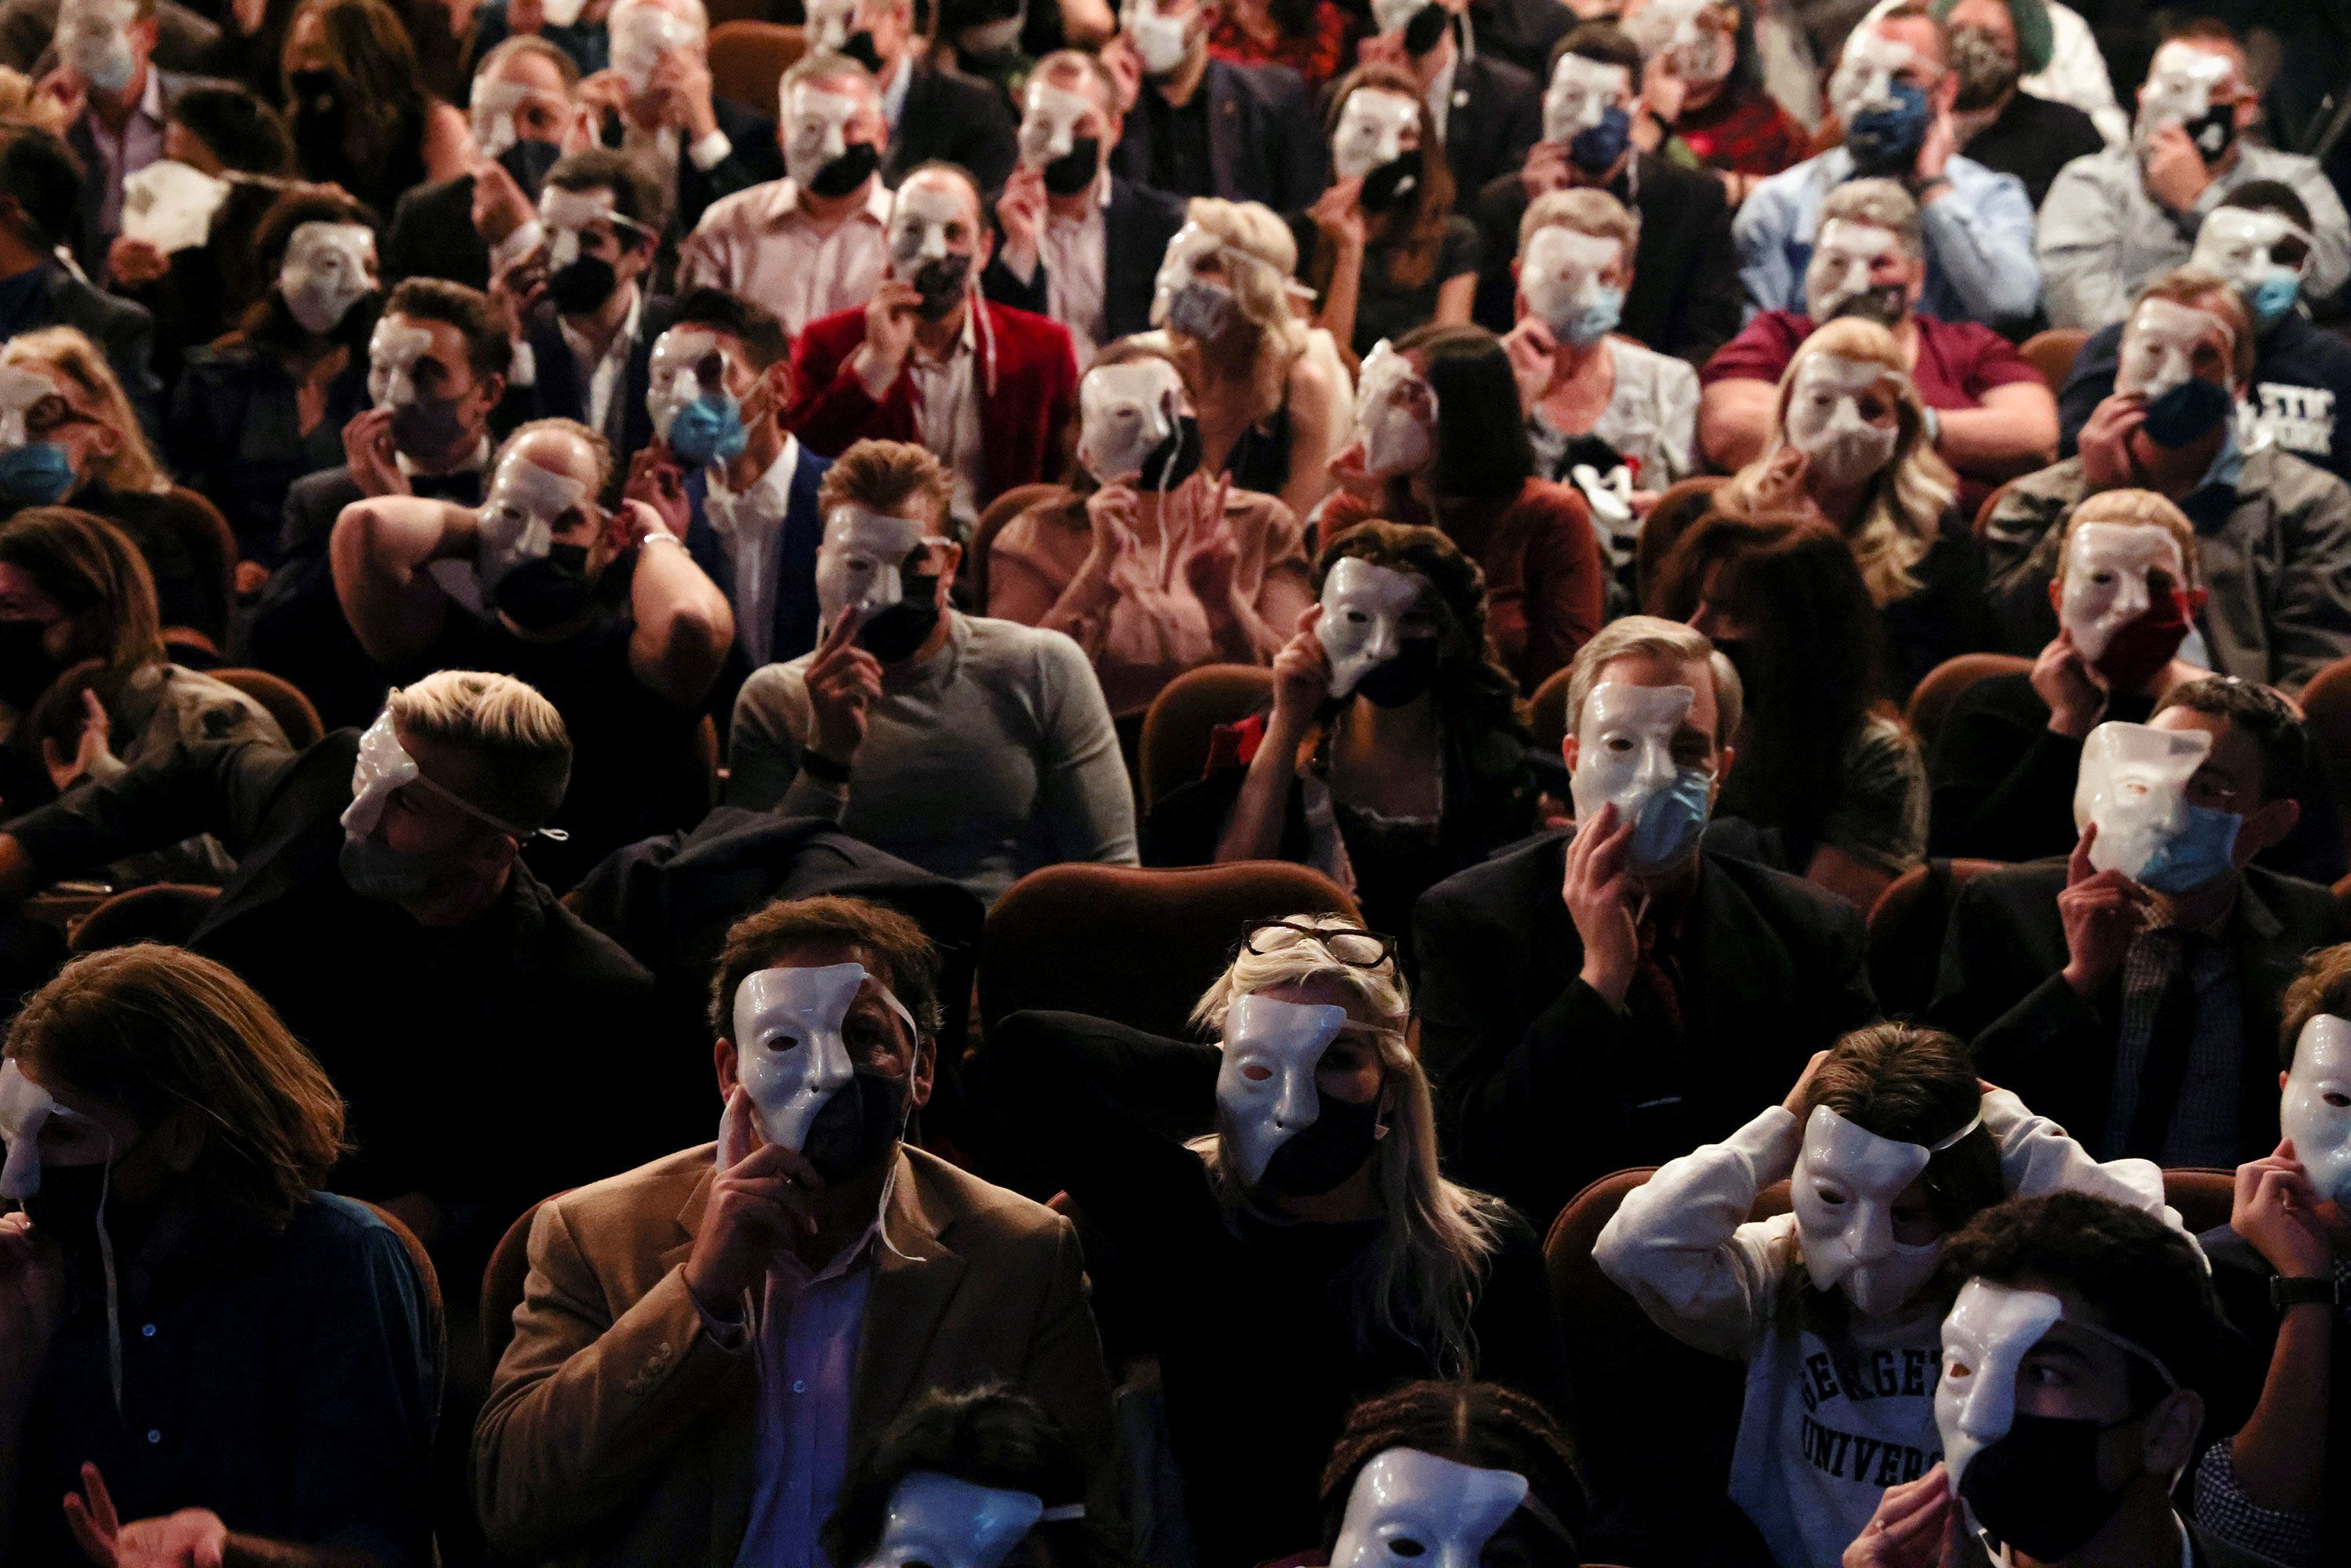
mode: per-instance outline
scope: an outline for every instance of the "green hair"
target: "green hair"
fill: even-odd
[[[2032,76],[2048,68],[2053,55],[2053,28],[2044,0],[2005,0],[2017,37],[2021,76]],[[1938,21],[1946,21],[1959,0],[1932,0],[1930,13]]]

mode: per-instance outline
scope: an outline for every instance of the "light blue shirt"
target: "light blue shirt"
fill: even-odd
[[[1944,168],[1949,190],[1920,209],[1928,272],[1917,311],[1948,320],[1971,320],[1988,325],[2031,317],[2040,303],[2041,276],[2034,251],[2035,214],[2020,179],[1954,154]],[[1771,177],[1753,188],[1732,225],[1750,313],[1765,309],[1805,310],[1803,282],[1823,201],[1834,187],[1855,176],[1851,152],[1839,146]]]
[[[879,1220],[821,1270],[810,1272],[789,1249],[781,1249],[769,1273],[757,1344],[760,1376],[752,1510],[736,1562],[742,1568],[826,1568],[818,1538],[837,1502],[848,1469],[849,1430],[855,1375],[880,1230]]]

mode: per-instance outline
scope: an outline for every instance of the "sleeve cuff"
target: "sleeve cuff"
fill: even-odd
[[[536,385],[537,374],[535,352],[530,343],[526,340],[517,339],[511,343],[511,358],[507,381],[509,387],[530,387]]]
[[[687,157],[697,171],[706,172],[729,156],[732,151],[732,141],[722,130],[714,129],[710,133],[694,142],[687,150]]]

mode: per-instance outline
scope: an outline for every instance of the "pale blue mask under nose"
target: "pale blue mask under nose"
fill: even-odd
[[[2234,869],[2233,848],[2244,819],[2235,813],[2188,804],[2185,808],[2187,821],[2179,832],[2161,843],[2142,867],[2135,880],[2153,891],[2175,895],[2198,890]]]
[[[1706,770],[1687,767],[1677,768],[1674,779],[1650,797],[1639,807],[1628,852],[1627,866],[1636,874],[1648,875],[1664,871],[1685,858],[1692,851],[1709,817],[1713,779]]]

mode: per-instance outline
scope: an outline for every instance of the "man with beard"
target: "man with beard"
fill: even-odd
[[[1952,68],[1960,81],[1952,110],[1952,127],[1961,152],[1988,169],[2018,176],[2036,213],[2057,173],[2072,160],[2102,152],[2105,144],[2091,118],[2080,109],[2021,90],[2022,47],[2010,0],[1959,0],[1943,16],[1951,37]]]

